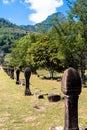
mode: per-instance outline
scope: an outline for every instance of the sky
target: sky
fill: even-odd
[[[65,1],[67,0],[0,0],[0,18],[4,18],[17,25],[33,25],[37,23],[39,23],[43,21],[50,15],[57,12],[62,12],[66,15],[68,9]]]

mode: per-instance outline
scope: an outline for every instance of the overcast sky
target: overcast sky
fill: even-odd
[[[65,2],[63,2],[67,0],[0,0],[0,18],[4,18],[7,19],[12,22],[16,24],[17,25],[29,25],[38,23],[43,21],[44,20],[50,15],[57,12],[63,12],[65,15],[67,11],[67,7]]]

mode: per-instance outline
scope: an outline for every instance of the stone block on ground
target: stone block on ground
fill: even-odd
[[[57,94],[55,94],[51,93],[53,94],[48,94],[48,97],[47,97],[50,102],[56,102],[60,100],[61,100],[61,96]]]

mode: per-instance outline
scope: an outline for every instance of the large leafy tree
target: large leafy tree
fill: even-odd
[[[61,59],[65,68],[70,67],[78,68],[78,62],[77,58],[78,59],[76,55],[76,48],[75,50],[76,46],[76,39],[75,41],[76,37],[76,30],[78,30],[74,27],[78,24],[77,23],[69,24],[71,23],[67,20],[65,21],[64,22],[60,24],[58,22],[58,27],[57,24],[55,25],[54,26],[58,34],[59,38],[59,41],[60,45],[59,43],[60,50],[61,56],[62,54],[62,59]]]
[[[71,0],[67,0],[68,4],[70,8],[69,15],[69,19],[72,23],[74,21],[79,23],[79,26],[76,26],[78,34],[77,35],[77,46],[79,43],[78,49],[76,50],[80,50],[76,53],[78,53],[80,61],[81,73],[82,80],[84,81],[84,75],[86,66],[87,54],[87,0],[75,0],[72,2]]]
[[[21,66],[24,67],[28,65],[26,58],[26,57],[28,54],[28,49],[34,41],[35,39],[33,34],[28,34],[30,35],[25,36],[19,40],[14,43],[16,44],[13,44],[13,47],[11,49],[10,64],[11,65],[17,67]]]
[[[60,46],[62,54],[64,59],[63,59],[64,61],[63,62],[65,67],[67,67],[71,66],[77,69],[80,68],[81,72],[81,76],[83,81],[84,81],[84,75],[86,63],[87,51],[87,21],[86,23],[87,17],[87,1],[85,0],[76,0],[72,1],[70,0],[66,0],[70,8],[68,15],[68,16],[67,20],[61,23],[58,23],[58,27],[57,24],[55,25],[54,26],[57,32],[60,37]]]
[[[34,64],[36,65],[34,66],[42,67],[46,69],[48,69],[48,70],[50,73],[50,77],[53,77],[53,74],[54,70],[59,70],[61,65],[60,59],[59,58],[58,51],[59,47],[56,40],[55,41],[52,35],[52,33],[48,34],[50,35],[39,35],[38,34],[36,43],[33,44],[29,50],[28,50],[31,56],[30,58],[29,56],[29,62],[33,63]]]

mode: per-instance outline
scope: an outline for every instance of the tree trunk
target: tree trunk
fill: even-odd
[[[80,64],[81,68],[81,75],[82,83],[85,84],[85,60],[83,52],[81,55],[81,66]]]
[[[50,75],[50,78],[53,79],[53,75],[54,71],[52,70],[49,71]]]

